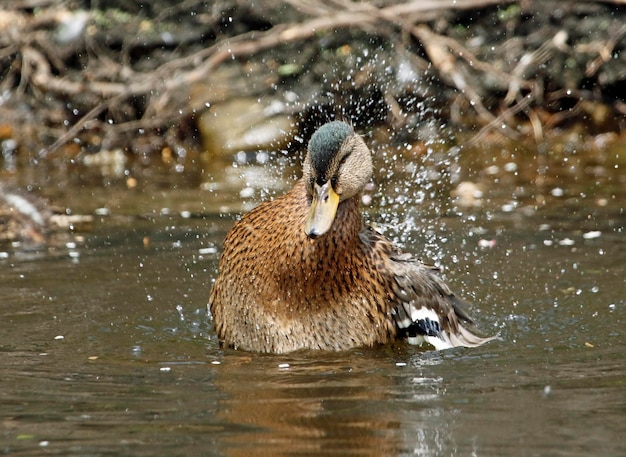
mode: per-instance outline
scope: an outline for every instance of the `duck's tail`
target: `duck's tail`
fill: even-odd
[[[401,275],[396,274],[394,280],[394,293],[398,300],[393,313],[399,332],[399,336],[404,338],[411,344],[429,343],[438,350],[461,346],[468,347],[477,347],[495,338],[481,335],[467,311],[465,304],[454,295],[440,277],[436,268],[416,262],[404,264],[405,268]]]
[[[435,308],[424,306],[418,308],[412,303],[403,303],[396,308],[396,322],[400,333],[400,337],[405,339],[409,344],[416,345],[428,343],[438,350],[447,349],[455,347],[476,347],[496,338],[481,335],[470,318],[462,305],[456,297],[448,297],[450,312],[443,314],[436,312]],[[441,306],[436,307],[441,310]]]

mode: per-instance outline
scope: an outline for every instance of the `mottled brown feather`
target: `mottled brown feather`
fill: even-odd
[[[396,332],[383,279],[378,271],[368,267],[370,254],[360,241],[361,219],[355,198],[342,202],[339,207],[334,225],[329,233],[317,240],[308,239],[303,230],[309,204],[304,184],[301,180],[291,192],[271,202],[263,203],[237,222],[226,238],[220,260],[218,277],[211,294],[210,305],[219,337],[231,346],[247,350],[282,353],[304,348],[334,350],[385,343],[395,336]]]

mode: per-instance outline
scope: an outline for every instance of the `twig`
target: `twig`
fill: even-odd
[[[469,145],[474,145],[480,142],[486,134],[488,132],[492,130],[496,130],[500,132],[505,119],[522,111],[528,108],[534,99],[533,94],[529,94],[514,105],[508,108],[502,113],[486,125],[470,140]],[[517,138],[520,135],[516,131]]]
[[[120,99],[124,98],[124,93],[102,102],[93,108],[76,122],[66,133],[61,136],[50,146],[39,151],[39,155],[42,159],[66,143],[80,131],[88,121],[96,117],[106,110],[111,104]]]

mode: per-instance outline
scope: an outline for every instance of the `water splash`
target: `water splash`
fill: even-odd
[[[448,193],[457,156],[448,150],[447,146],[449,139],[442,136],[433,136],[426,139],[383,144],[375,148],[375,161],[377,165],[378,174],[375,178],[378,191],[375,199],[379,204],[379,214],[376,221],[384,227],[388,237],[407,250],[417,252],[435,262],[441,261],[445,254],[443,247],[445,243],[445,224],[440,217],[449,212]],[[430,131],[437,120],[431,119],[424,124],[431,124]],[[392,133],[389,141],[393,141]]]
[[[451,138],[438,115],[436,94],[431,93],[428,71],[421,68],[412,54],[389,43],[370,37],[345,44],[340,36],[329,36],[323,41],[319,56],[314,57],[310,66],[302,72],[301,77],[314,82],[310,88],[300,83],[298,91],[292,90],[289,84],[275,86],[277,92],[283,88],[285,94],[280,101],[280,110],[299,114],[301,136],[294,138],[286,148],[275,152],[267,151],[268,159],[261,165],[270,176],[287,181],[299,176],[305,147],[311,135],[320,125],[331,120],[339,119],[352,123],[373,151],[376,170],[374,181],[376,190],[365,198],[373,222],[380,224],[390,238],[408,250],[422,253],[432,261],[439,261],[443,256],[441,238],[446,226],[438,219],[449,210],[446,200],[457,167],[457,154],[448,148]],[[255,186],[253,180],[245,179],[247,186],[258,190],[247,195],[256,202],[272,198],[287,189],[274,186]]]

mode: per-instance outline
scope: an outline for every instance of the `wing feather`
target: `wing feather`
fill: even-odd
[[[427,342],[439,350],[460,346],[476,347],[494,338],[482,336],[478,331],[463,302],[455,295],[441,277],[439,269],[426,264],[407,253],[401,251],[373,228],[368,227],[361,236],[375,251],[385,253],[385,274],[391,283],[393,308],[392,313],[396,323],[400,337],[404,338],[411,344],[420,344]]]

